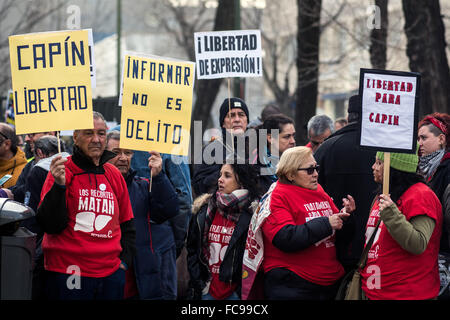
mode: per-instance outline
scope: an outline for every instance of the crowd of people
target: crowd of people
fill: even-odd
[[[204,146],[215,160],[190,165],[186,157],[120,148],[120,126],[108,128],[102,114],[93,112],[93,129],[74,130],[73,147],[69,149],[51,132],[26,134],[24,151],[12,126],[0,123],[0,176],[12,175],[1,187],[0,195],[25,204],[37,213],[21,224],[36,234],[36,248],[33,275],[33,299],[71,300],[87,299],[241,300],[243,287],[251,287],[255,297],[272,300],[334,300],[344,275],[356,268],[364,248],[368,246],[368,259],[360,271],[363,299],[449,299],[449,292],[439,274],[440,261],[450,262],[450,205],[449,201],[450,149],[450,115],[434,112],[419,121],[416,153],[390,153],[389,194],[382,192],[385,153],[359,147],[359,128],[361,120],[361,99],[357,94],[349,99],[348,118],[333,120],[325,115],[315,115],[306,124],[309,143],[304,146],[295,145],[296,123],[273,105],[268,105],[257,119],[251,122],[248,108],[244,100],[237,98],[225,99],[220,107],[219,118],[220,130]],[[258,276],[250,283],[243,270],[246,256],[255,259],[254,249],[261,252]],[[258,222],[259,238],[249,231],[254,220]],[[257,143],[252,145],[249,130],[256,131]],[[71,283],[75,269],[78,280]]]

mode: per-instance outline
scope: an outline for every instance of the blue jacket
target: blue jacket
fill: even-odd
[[[180,214],[166,223],[171,227],[175,241],[177,256],[178,257],[185,244],[185,240],[187,235],[187,230],[192,213],[191,212],[191,208],[193,201],[192,196],[190,172],[186,157],[166,154],[161,154],[163,165],[162,171],[166,174],[172,185],[174,187],[178,197]],[[138,175],[144,177],[149,177],[148,158],[150,156],[148,152],[139,151],[135,151],[134,155],[131,162],[131,167],[136,170]],[[163,237],[167,237],[167,234],[163,235]]]
[[[149,180],[136,176],[136,171],[130,171],[126,179],[129,195],[133,210],[136,230],[136,253],[133,266],[140,299],[163,299],[169,296],[173,297],[173,289],[169,294],[165,288],[171,288],[176,281],[176,274],[169,268],[165,268],[161,263],[160,254],[162,247],[173,245],[173,239],[160,233],[163,225],[158,224],[179,215],[179,206],[176,192],[167,177],[163,171],[158,175],[153,177],[152,188],[152,193],[149,192]],[[157,244],[159,250],[155,250],[153,244]],[[172,252],[173,257],[176,254]]]
[[[168,246],[167,241],[173,238],[176,246],[176,256],[178,257],[185,244],[185,240],[187,235],[187,230],[191,216],[191,207],[193,202],[192,195],[190,170],[187,157],[165,154],[162,153],[163,166],[162,170],[170,181],[178,196],[179,208],[180,214],[169,221],[165,222],[166,227],[161,231],[162,237],[167,243],[161,243],[164,249]],[[148,152],[140,151],[135,151],[131,163],[131,167],[137,172],[137,176],[149,178],[150,174],[148,166],[148,159],[150,155]],[[120,130],[120,124],[110,130]],[[173,232],[173,237],[166,232]],[[167,228],[168,225],[171,229]]]

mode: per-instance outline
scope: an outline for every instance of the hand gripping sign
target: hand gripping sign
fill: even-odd
[[[15,125],[17,134],[52,131],[92,128],[92,101],[89,44],[89,30],[80,30],[76,31],[61,31],[9,36],[10,56],[14,102]]]
[[[121,135],[120,144],[121,148],[146,151],[153,150],[163,153],[187,156],[188,152],[190,132],[195,63],[160,57],[129,52],[125,52],[123,78],[123,95],[121,101],[122,106],[121,123]]]

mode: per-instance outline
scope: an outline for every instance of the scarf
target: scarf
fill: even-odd
[[[445,153],[445,149],[440,149],[428,155],[420,157],[418,166],[420,170],[421,173],[423,174],[427,181],[432,177],[436,169],[440,163]]]
[[[250,199],[248,190],[244,189],[238,189],[229,194],[225,194],[218,191],[216,193],[216,197],[211,197],[208,204],[205,221],[205,226],[203,231],[203,235],[202,248],[205,255],[208,259],[205,261],[208,261],[209,257],[208,242],[208,238],[209,230],[214,219],[216,212],[223,216],[225,218],[236,223],[238,222],[242,210],[249,206]]]
[[[278,183],[279,182],[274,182],[270,187],[266,194],[262,197],[256,210],[252,217],[249,227],[243,259],[242,289],[241,294],[242,299],[245,300],[252,298],[259,299],[259,296],[254,296],[255,291],[254,288],[256,277],[264,259],[264,243],[263,239],[262,226],[265,220],[271,213],[270,209],[271,197],[272,192]]]

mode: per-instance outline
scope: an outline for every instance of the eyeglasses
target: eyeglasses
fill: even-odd
[[[296,170],[304,170],[306,171],[308,175],[312,175],[316,169],[317,172],[319,172],[320,165],[319,167],[319,165],[315,165],[317,166],[306,168],[299,168]]]

